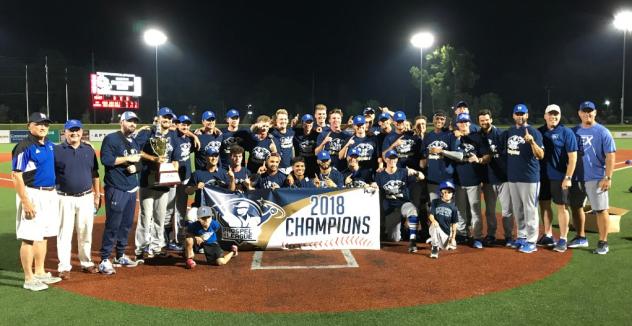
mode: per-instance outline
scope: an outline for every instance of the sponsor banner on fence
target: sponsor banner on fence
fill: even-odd
[[[613,132],[613,138],[632,138],[632,131],[625,131],[623,132]]]
[[[93,130],[89,130],[89,141],[103,141],[104,137],[107,135],[118,131],[118,129],[107,129],[103,130],[95,129],[91,129]],[[84,136],[86,134],[85,130],[84,132]]]
[[[82,137],[82,141],[90,141],[90,130],[88,130],[84,129],[83,132]],[[66,141],[66,136],[65,138],[64,130],[59,130],[60,134],[59,139],[60,139],[60,143],[62,143]]]
[[[29,130],[11,130],[10,133],[10,139],[11,143],[17,143],[27,138],[29,134]],[[59,143],[59,132],[56,130],[49,130],[47,138],[52,142],[55,143]]]
[[[10,131],[8,130],[0,130],[0,143],[5,144],[9,143],[11,142]]]
[[[269,250],[282,249],[329,250],[338,249],[380,249],[380,214],[378,193],[365,190],[361,188],[349,189],[292,189],[258,190],[245,193],[232,193],[216,188],[205,188],[204,202],[214,210],[216,217],[222,226],[221,237],[223,242],[235,243],[242,247]]]

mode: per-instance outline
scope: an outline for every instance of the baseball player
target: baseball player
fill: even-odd
[[[267,159],[264,165],[261,166],[253,177],[253,181],[252,182],[255,189],[277,189],[286,186],[286,178],[288,177],[279,170],[279,165],[281,160],[280,155],[276,153],[272,153]]]
[[[256,174],[260,166],[264,166],[267,159],[272,153],[278,153],[278,147],[274,140],[274,138],[269,132],[271,120],[269,116],[262,115],[257,118],[256,123],[251,126],[251,135],[249,141],[248,150],[250,154],[248,158],[247,167],[251,174]]]
[[[276,111],[274,118],[275,125],[270,133],[274,138],[277,145],[278,143],[278,150],[281,160],[279,164],[279,170],[286,175],[290,173],[291,169],[291,161],[294,156],[293,138],[295,133],[293,129],[288,127],[288,112],[284,109],[280,109]]]
[[[318,145],[315,150],[315,153],[318,154],[323,151],[327,151],[331,156],[331,166],[335,168],[339,171],[343,171],[346,167],[346,160],[340,160],[338,155],[344,145],[349,140],[350,135],[345,132],[341,129],[342,117],[342,111],[339,109],[334,109],[329,112],[329,118],[330,128],[325,130],[320,133],[317,139],[317,143]]]
[[[429,229],[430,237],[428,241],[432,244],[430,258],[438,259],[439,251],[445,249],[456,249],[456,242],[455,238],[458,219],[457,209],[452,200],[452,197],[455,191],[455,187],[453,183],[449,181],[445,181],[440,183],[438,188],[439,192],[439,198],[432,201],[429,216],[430,225]]]
[[[202,115],[202,126],[201,130],[196,131],[200,144],[199,148],[195,152],[195,170],[205,170],[207,161],[206,154],[208,149],[213,148],[219,152],[221,147],[224,136],[216,127],[216,117],[214,111],[205,111]],[[218,166],[222,167],[221,161]]]
[[[302,156],[305,161],[305,174],[309,176],[313,175],[319,170],[316,161],[315,150],[318,134],[314,128],[314,117],[310,114],[304,114],[301,119],[301,127],[295,128],[294,131],[293,145],[297,156]]]
[[[187,227],[187,234],[185,242],[186,269],[191,269],[195,268],[197,264],[194,260],[193,244],[203,247],[205,256],[208,263],[219,266],[227,264],[233,257],[238,255],[238,247],[232,244],[231,251],[225,255],[218,243],[217,234],[221,227],[218,221],[211,218],[212,214],[211,208],[207,206],[202,206],[197,209],[197,216],[198,220]]]

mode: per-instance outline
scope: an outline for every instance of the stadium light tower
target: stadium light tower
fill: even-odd
[[[625,90],[624,86],[625,82],[625,65],[626,57],[625,59],[626,45],[626,40],[627,32],[632,31],[632,11],[627,10],[619,12],[615,15],[613,23],[616,28],[624,32],[623,37],[623,55],[622,78],[622,85],[621,104],[620,102],[621,110],[621,124],[625,123],[624,122],[624,95]]]
[[[419,111],[419,115],[423,115],[423,76],[422,72],[423,62],[423,49],[432,46],[434,41],[434,37],[431,33],[427,32],[421,32],[416,34],[412,37],[410,41],[412,45],[420,49],[420,88]]]
[[[163,44],[167,41],[167,37],[162,31],[155,29],[149,29],[144,32],[143,38],[146,44],[155,48],[155,67],[156,89],[156,114],[157,116],[160,107],[159,100],[159,84],[158,61],[158,47]]]

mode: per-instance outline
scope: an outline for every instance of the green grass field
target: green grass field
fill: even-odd
[[[18,259],[19,242],[15,238],[15,194],[13,189],[0,188],[0,216],[5,216],[0,221],[0,245],[3,249],[0,253],[0,305],[3,309],[0,319],[2,325],[69,324],[122,324],[145,325],[172,324],[185,322],[240,325],[285,324],[334,324],[357,325],[389,324],[478,325],[532,325],[540,323],[570,325],[624,325],[632,321],[632,217],[624,216],[621,221],[621,233],[611,234],[609,238],[611,253],[605,256],[592,255],[589,250],[574,250],[571,262],[560,271],[538,282],[505,291],[458,301],[404,308],[349,313],[247,314],[217,313],[156,308],[112,302],[81,296],[56,288],[39,293],[33,293],[22,289],[22,275]],[[615,172],[613,187],[610,194],[610,205],[632,209],[632,194],[626,190],[632,185],[632,169]],[[446,271],[441,275],[426,275],[422,269],[403,282],[426,280],[430,282],[435,278],[448,278],[459,270]],[[617,149],[632,149],[632,139],[617,141]],[[497,267],[515,273],[521,266],[506,266],[500,261]],[[10,173],[10,163],[0,163],[0,173]],[[0,148],[1,153],[11,152],[12,144],[2,144]],[[592,248],[598,240],[596,234],[588,234]],[[330,300],[316,297],[313,300]],[[208,282],[222,280],[212,280],[209,274]]]

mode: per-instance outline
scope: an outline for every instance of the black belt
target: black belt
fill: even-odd
[[[92,193],[92,189],[79,193],[72,194],[59,191],[57,192],[59,195],[68,196],[77,197],[81,197],[88,194]]]
[[[48,191],[51,191],[57,189],[54,186],[50,187],[44,187],[30,186],[26,186],[33,189]]]

